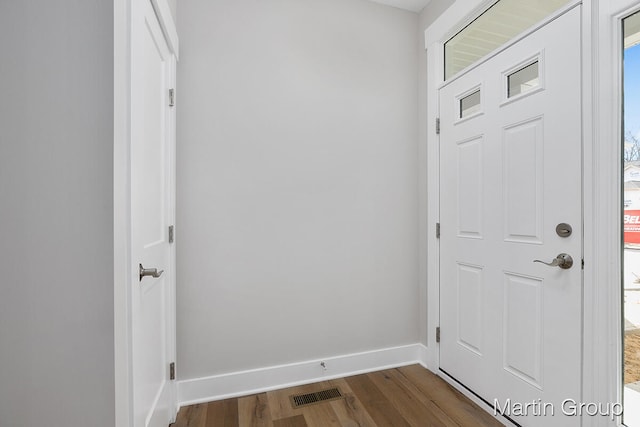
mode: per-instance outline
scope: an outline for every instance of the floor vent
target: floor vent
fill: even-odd
[[[290,398],[293,408],[299,408],[305,406],[328,401],[340,399],[343,397],[339,389],[337,388],[331,388],[333,389],[322,390],[322,391],[304,394],[299,394],[290,396]]]

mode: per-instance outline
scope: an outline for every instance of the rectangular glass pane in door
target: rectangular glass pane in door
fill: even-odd
[[[539,74],[539,62],[536,61],[511,74],[507,78],[507,82],[508,90],[507,97],[510,98],[530,91],[538,87],[540,83]]]
[[[630,427],[640,427],[640,12],[623,20],[624,35],[623,58],[624,87],[623,85],[624,102],[623,109],[624,152],[623,197],[624,208],[623,223],[624,232],[623,259],[623,334],[624,356],[623,376],[624,424]]]
[[[465,118],[477,113],[481,111],[481,90],[476,91],[463,97],[459,101],[459,118]]]

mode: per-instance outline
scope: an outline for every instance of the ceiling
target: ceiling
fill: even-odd
[[[625,49],[635,46],[640,44],[640,13],[636,13],[624,19],[624,45]]]
[[[378,3],[383,4],[410,11],[415,12],[420,12],[431,0],[370,0]]]

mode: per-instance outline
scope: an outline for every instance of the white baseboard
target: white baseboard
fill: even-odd
[[[426,347],[421,344],[413,344],[404,346],[381,349],[359,353],[250,370],[194,379],[178,381],[178,407],[183,406],[264,392],[272,390],[386,369],[413,364],[420,364],[426,367]],[[326,369],[321,366],[321,362],[325,363]]]
[[[419,353],[419,362],[424,368],[429,369],[427,365],[427,360],[429,360],[428,347],[423,344],[417,344]]]

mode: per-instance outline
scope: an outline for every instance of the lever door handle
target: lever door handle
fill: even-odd
[[[562,269],[567,269],[571,268],[573,264],[573,260],[571,256],[565,253],[561,253],[555,258],[550,262],[547,262],[539,260],[534,260],[533,262],[541,263],[549,266],[556,267],[556,266]]]
[[[158,271],[157,268],[150,268],[148,269],[144,268],[142,264],[139,264],[139,280],[142,281],[143,277],[150,276],[148,277],[158,278],[163,274],[164,270],[162,270]]]

